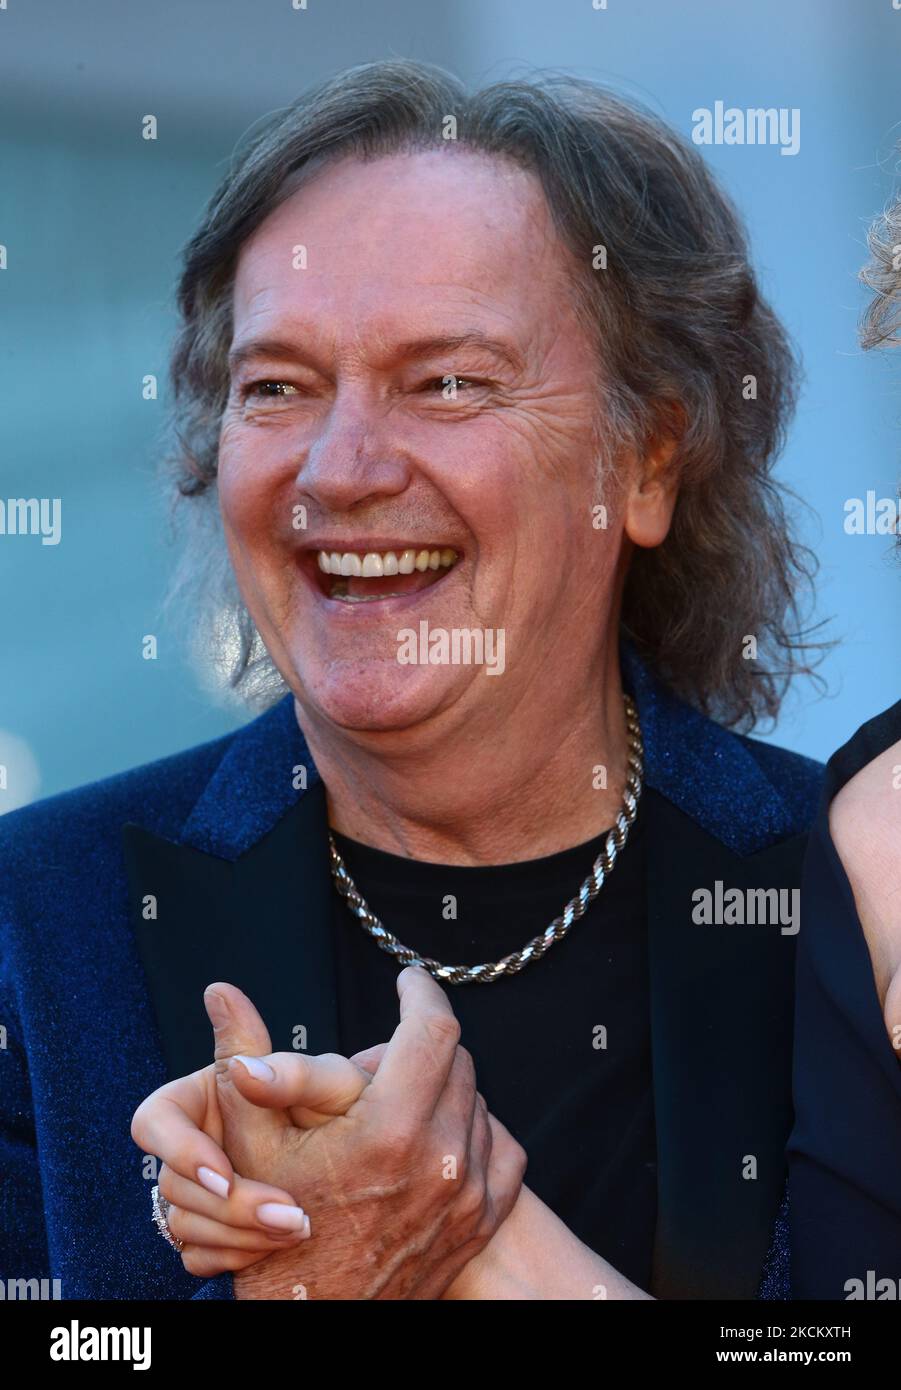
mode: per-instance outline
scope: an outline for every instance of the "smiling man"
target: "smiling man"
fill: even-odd
[[[809,560],[791,538],[772,468],[792,400],[793,364],[780,326],[758,293],[739,224],[696,153],[657,120],[585,82],[503,84],[472,96],[444,72],[390,62],[343,73],[278,116],[236,160],[186,251],[173,370],[178,429],[176,483],[190,521],[188,592],[212,611],[217,654],[234,653],[233,684],[270,708],[236,735],[9,817],[4,832],[12,896],[3,914],[11,1039],[4,1131],[22,1248],[84,1296],[295,1298],[580,1297],[750,1297],[785,1292],[784,1148],[791,1121],[793,933],[746,913],[698,922],[696,896],[724,882],[743,901],[777,900],[794,890],[820,775],[814,763],[732,731],[777,713],[788,676],[807,667],[795,597]],[[337,1057],[301,1063],[304,1084],[324,1075],[321,1115],[308,1092],[279,1091],[236,1096],[232,1054],[251,1058],[244,1082],[265,1084],[270,1048]],[[153,1203],[158,1227],[184,1262],[147,1228],[150,1197],[127,1145],[131,1112],[151,1092],[134,1123],[139,1145],[165,1161]],[[452,634],[503,635],[503,670],[453,657]],[[409,631],[447,634],[447,660],[402,660]],[[95,1040],[73,1089],[63,1040],[90,1026]],[[93,1136],[72,1177],[74,1114]],[[96,1219],[89,1240],[77,1215],[87,1202]],[[67,892],[47,894],[47,863]]]
[[[597,365],[576,311],[573,258],[563,254],[540,186],[532,174],[454,147],[363,162],[348,157],[326,167],[290,196],[242,246],[235,279],[231,384],[218,447],[218,496],[234,572],[266,649],[293,689],[300,723],[327,791],[331,828],[382,850],[449,865],[500,863],[547,854],[587,841],[611,824],[617,808],[626,739],[615,627],[596,620],[617,607],[627,544],[657,545],[667,533],[677,481],[663,466],[672,446],[662,441],[643,461],[638,485],[599,488]],[[488,686],[477,664],[411,665],[400,660],[399,633],[424,619],[432,629],[503,630],[512,657],[504,681]],[[592,507],[602,495],[625,537],[605,536],[590,525]],[[553,672],[559,725],[549,724],[544,677]],[[611,786],[598,791],[587,771],[600,762],[611,767]],[[293,529],[298,498],[306,506],[306,531]],[[297,269],[293,251],[306,246],[306,269]],[[435,787],[445,784],[451,793],[435,807]],[[583,637],[590,613],[594,640]]]

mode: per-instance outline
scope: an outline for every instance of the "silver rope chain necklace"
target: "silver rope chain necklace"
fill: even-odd
[[[337,890],[346,899],[348,907],[381,948],[404,964],[422,966],[438,981],[450,984],[491,983],[503,976],[516,974],[532,961],[540,959],[554,944],[566,936],[575,922],[582,918],[606,881],[625,845],[636,816],[643,783],[643,746],[637,712],[631,699],[627,694],[624,698],[628,738],[628,763],[626,784],[620,809],[589,875],[558,917],[540,934],[519,950],[497,962],[472,966],[446,965],[427,957],[422,957],[399,941],[372,912],[357,889],[329,832],[331,873]]]

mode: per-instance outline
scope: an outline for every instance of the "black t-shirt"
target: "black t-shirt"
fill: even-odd
[[[444,986],[463,1030],[461,1040],[474,1058],[478,1086],[488,1106],[522,1144],[529,1158],[526,1183],[584,1243],[642,1288],[648,1289],[656,1212],[656,1154],[651,1066],[643,827],[640,813],[617,863],[585,917],[541,959],[494,983]],[[541,933],[579,890],[606,838],[606,832],[590,842],[541,859],[489,867],[444,866],[385,853],[336,834],[335,843],[359,892],[388,929],[405,945],[444,964],[470,965],[499,960]],[[346,1056],[388,1039],[398,1024],[396,978],[401,966],[366,933],[335,889],[334,931],[341,1047]]]

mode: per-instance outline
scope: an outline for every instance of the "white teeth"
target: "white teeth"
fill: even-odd
[[[405,595],[394,593],[388,593],[377,595],[369,595],[363,596],[340,593],[333,593],[331,597],[345,603],[365,603],[379,601],[385,598],[398,597],[402,597]]]
[[[324,573],[347,578],[352,577],[374,578],[389,577],[399,574],[411,574],[415,570],[422,572],[428,569],[449,568],[458,560],[458,553],[452,548],[430,550],[406,549],[399,553],[393,551],[383,552],[318,552],[317,559],[319,569]]]

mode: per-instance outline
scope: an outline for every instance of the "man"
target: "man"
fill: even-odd
[[[790,1098],[792,964],[799,862],[820,776],[810,761],[726,731],[776,713],[788,675],[806,667],[796,603],[808,558],[790,537],[772,467],[792,398],[793,366],[782,330],[757,291],[739,224],[696,154],[653,119],[586,83],[505,84],[471,97],[447,75],[411,64],[378,64],[343,74],[281,115],[231,170],[186,253],[174,371],[179,426],[178,485],[201,528],[188,548],[238,688],[278,704],[233,737],[12,816],[3,830],[11,898],[3,907],[12,1040],[6,1144],[22,1248],[84,1295],[231,1296],[227,1276],[196,1286],[161,1241],[149,1247],[141,1177],[124,1150],[131,1110],[163,1081],[202,1068],[210,1052],[201,991],[217,978],[241,987],[260,1010],[277,1049],[352,1055],[390,1038],[392,1064],[362,1092],[351,1125],[329,1120],[316,1140],[318,1204],[295,1216],[295,1246],[234,1277],[238,1296],[291,1297],[293,1259],[313,1297],[439,1297],[479,1250],[489,1250],[519,1192],[518,1145],[529,1156],[529,1193],[591,1260],[602,1257],[629,1288],[664,1297],[756,1296],[783,1195]],[[434,1071],[419,1082],[394,994],[398,961],[422,962],[448,989],[445,1005],[420,995],[414,1025],[437,1037]],[[478,1202],[432,1171],[441,1131],[423,1136],[440,1106]],[[287,1208],[314,1175],[307,1161],[292,1182],[233,1166]],[[59,1048],[92,1027],[92,1047],[76,1087]],[[229,1176],[202,1162],[191,1187],[225,1203]],[[75,1217],[86,1202],[99,1219],[87,1242]],[[336,1222],[349,1208],[359,1214],[357,1243]],[[193,1273],[205,1272],[201,1243],[182,1252]],[[407,1116],[401,1143],[386,1128],[390,1115]],[[351,1187],[328,1189],[336,1163]],[[409,1230],[429,1232],[413,1258]]]

